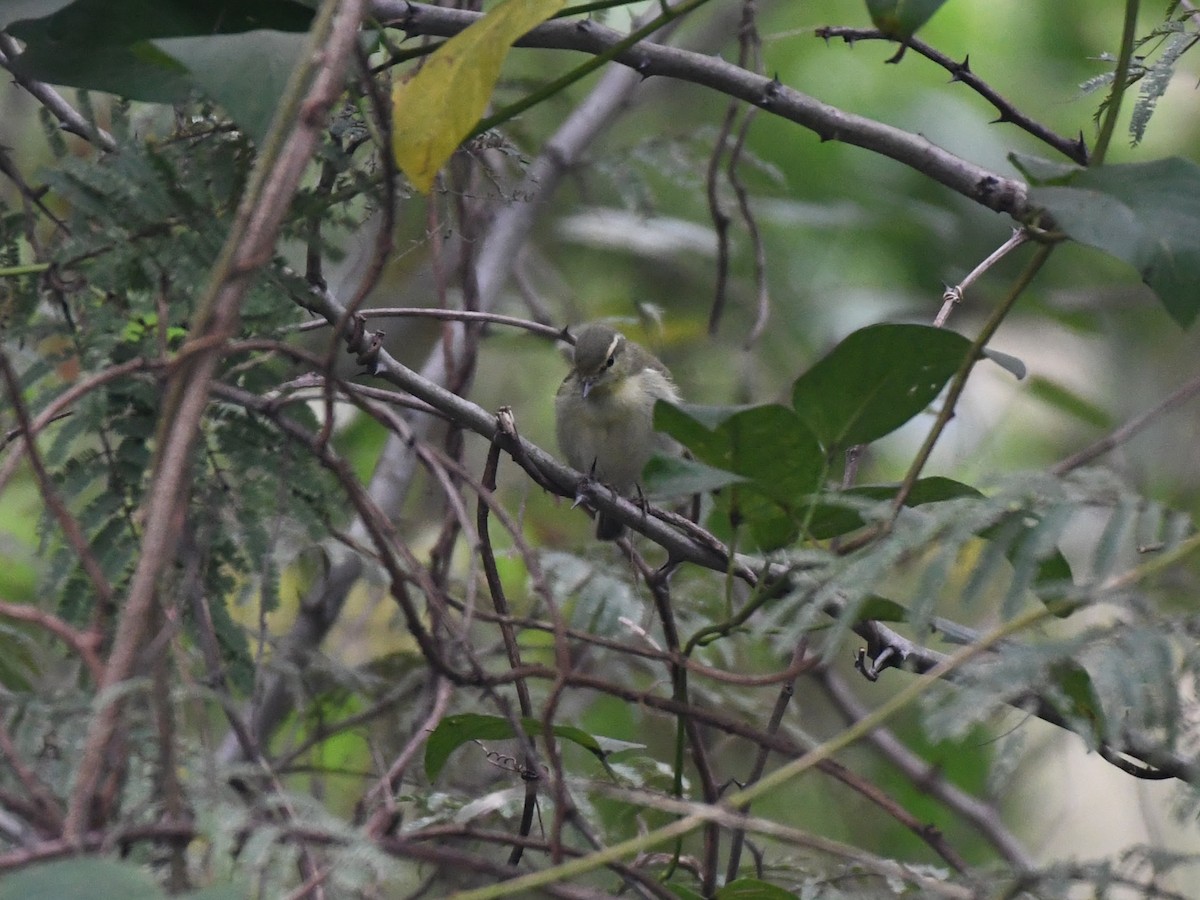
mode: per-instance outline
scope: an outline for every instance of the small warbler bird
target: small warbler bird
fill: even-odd
[[[676,401],[680,397],[666,367],[648,351],[605,324],[590,324],[579,329],[576,338],[572,369],[559,388],[555,399],[557,440],[570,465],[608,484],[614,491],[626,496],[636,485],[647,462],[657,450],[669,452],[676,446],[669,437],[656,433],[653,427],[653,408],[658,399]],[[597,539],[614,541],[626,531],[624,525],[598,511]]]

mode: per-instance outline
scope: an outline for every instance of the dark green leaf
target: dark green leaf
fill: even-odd
[[[981,532],[979,536],[996,544],[1013,567],[1015,577],[1009,595],[1028,587],[1041,589],[1048,594],[1041,598],[1050,610],[1058,617],[1068,617],[1077,607],[1076,603],[1064,600],[1060,596],[1064,588],[1071,585],[1073,576],[1069,563],[1057,546],[1057,539],[1062,529],[1061,515],[1057,512],[1048,523],[1044,516],[1031,510],[1019,510],[1006,516],[995,525]]]
[[[27,44],[17,63],[21,70],[46,82],[109,92],[149,102],[174,103],[184,100],[194,87],[204,88],[203,80],[221,80],[220,73],[205,73],[199,82],[192,77],[185,66],[148,42],[156,39],[228,35],[263,29],[304,32],[310,24],[313,11],[292,0],[247,0],[233,5],[221,0],[126,0],[116,12],[110,0],[79,0],[42,18],[24,20],[12,26],[9,32]],[[249,78],[242,87],[257,83]]]
[[[828,452],[875,440],[893,431],[924,410],[934,400],[965,358],[971,343],[953,331],[912,324],[871,325],[853,333],[795,382],[793,389],[793,405],[798,415],[809,424]]]
[[[791,410],[779,405],[744,407],[698,407],[657,403],[655,427],[675,437],[705,465],[742,477],[729,483],[717,498],[714,527],[723,534],[722,521],[747,526],[761,550],[776,549],[794,541],[799,533],[798,525],[811,497],[818,490],[826,467],[816,436]]]
[[[677,497],[690,494],[703,494],[734,483],[743,482],[748,479],[734,473],[712,467],[695,460],[657,455],[651,459],[644,470],[642,482],[648,496],[655,497]]]
[[[824,468],[819,446],[813,434],[791,410],[779,405],[744,407],[700,407],[659,402],[655,410],[655,426],[683,443],[702,463],[749,479],[766,495],[784,504],[794,504],[817,488]]]
[[[206,95],[220,104],[253,139],[261,141],[271,124],[277,105],[296,62],[299,58],[307,41],[307,35],[301,32],[253,31],[240,34],[163,39],[155,41],[154,45],[187,68],[192,80]]]
[[[691,451],[698,459],[720,467],[720,463],[713,461],[722,459],[726,446],[724,439],[717,434],[717,430],[730,418],[738,413],[754,407],[746,406],[707,406],[688,404],[674,404],[664,401],[657,401],[654,411],[654,426],[657,430],[670,435]]]
[[[1073,723],[1074,729],[1092,746],[1105,736],[1104,712],[1091,678],[1085,668],[1070,660],[1061,660],[1052,668],[1051,673],[1058,695],[1055,699],[1060,712]]]
[[[1106,252],[1134,267],[1143,281],[1152,288],[1172,318],[1187,328],[1200,312],[1200,165],[1177,157],[1144,163],[1104,166],[1092,169],[1075,168],[1074,172],[1057,178],[1048,186],[1037,186],[1031,191],[1030,200],[1050,213],[1058,226],[1073,239]]]
[[[871,505],[890,500],[895,497],[901,485],[896,484],[862,485],[840,492],[823,495],[809,523],[809,533],[814,539],[823,540],[845,534],[863,526],[865,522],[861,513]],[[905,506],[912,507],[963,497],[982,497],[978,490],[965,484],[939,475],[917,480],[905,501]]]
[[[512,739],[516,736],[508,720],[502,717],[466,713],[445,718],[430,736],[426,744],[425,761],[426,772],[431,781],[437,778],[452,752],[467,741]],[[611,754],[643,746],[608,738],[598,738],[580,729],[565,725],[555,725],[552,730],[555,736],[579,745],[603,762]],[[528,736],[535,737],[544,734],[542,721],[525,717],[520,724]]]
[[[858,607],[857,618],[860,621],[874,620],[872,621],[903,622],[908,620],[908,611],[899,603],[880,596],[870,596]]]
[[[874,24],[888,37],[898,40],[907,40],[938,10],[945,0],[866,0],[868,11]]]

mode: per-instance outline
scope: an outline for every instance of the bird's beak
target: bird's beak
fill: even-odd
[[[583,399],[587,399],[590,392],[593,387],[595,382],[593,378],[588,377],[581,379],[580,385],[581,387],[581,392]]]

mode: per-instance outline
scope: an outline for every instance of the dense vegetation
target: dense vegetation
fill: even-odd
[[[22,0],[1,8],[0,273],[0,896],[387,897],[612,896],[729,898],[1195,896],[1197,891],[1198,466],[1194,319],[1200,309],[1199,14],[1190,3],[975,4],[937,0],[684,0],[674,5],[508,0],[482,11],[394,1]],[[658,405],[655,423],[690,452],[648,464],[641,497],[618,498],[554,458],[552,404],[575,323],[609,319],[671,366],[687,403]],[[597,506],[632,529],[618,545],[591,539]]]

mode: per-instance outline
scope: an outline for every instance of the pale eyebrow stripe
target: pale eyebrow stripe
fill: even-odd
[[[604,355],[606,359],[614,353],[622,339],[620,334],[614,336]]]

